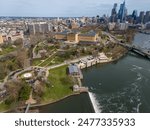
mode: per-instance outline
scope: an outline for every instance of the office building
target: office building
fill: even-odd
[[[134,10],[132,14],[133,23],[136,23],[137,21],[137,19],[138,15],[137,10]]]
[[[39,24],[34,24],[34,32],[36,33],[40,33],[41,32],[40,29],[41,31],[40,26]]]
[[[150,11],[147,11],[144,18],[144,23],[146,23],[150,21]]]
[[[46,33],[49,32],[49,25],[47,23],[43,22],[38,22],[40,23],[33,23],[28,25],[29,33],[32,34]]]
[[[39,30],[43,33],[45,33],[49,32],[49,25],[46,23],[41,23],[40,25],[41,29],[40,27],[41,30]]]
[[[145,12],[143,11],[141,11],[139,17],[138,23],[143,23],[144,22],[144,18]]]
[[[35,29],[34,24],[30,24],[29,23],[28,28],[30,34],[35,34]]]
[[[146,24],[146,29],[150,29],[150,22],[149,22],[147,23]]]
[[[125,2],[124,0],[123,4],[120,5],[120,8],[118,14],[118,18],[120,22],[121,23],[122,23],[126,22],[127,10],[125,3]]]
[[[111,20],[109,21],[113,22],[116,22],[117,20],[117,3],[115,3],[113,8],[111,12]]]

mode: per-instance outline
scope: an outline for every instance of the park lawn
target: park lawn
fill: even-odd
[[[66,73],[67,66],[61,66],[63,67],[56,68],[49,71],[50,73],[48,79],[51,85],[46,87],[45,88],[45,92],[42,98],[43,100],[43,102],[52,102],[60,99],[71,94],[73,94],[73,92],[71,88],[73,85],[73,83],[71,77],[69,77]]]
[[[63,58],[57,56],[53,56],[51,57],[47,60],[41,64],[39,65],[42,67],[54,65],[63,63],[64,62]]]
[[[54,57],[50,60],[47,62],[47,66],[49,66],[63,63],[64,62],[63,58],[56,56]]]
[[[33,66],[37,66],[38,65],[42,67],[47,66],[45,65],[50,65],[48,64],[52,62],[50,61],[54,58],[52,57],[42,63],[42,60],[46,60],[44,59],[40,59],[42,58],[36,59],[34,59],[32,63]],[[41,63],[41,64],[40,65],[40,63]]]
[[[38,50],[43,50],[44,49],[48,51],[49,52],[53,50],[56,50],[56,47],[54,46],[50,46],[42,44],[43,45],[38,45],[35,50],[36,54],[40,51]]]
[[[11,108],[10,107],[10,106],[5,104],[4,102],[2,103],[0,103],[0,112],[3,112]]]
[[[39,58],[40,59],[35,59],[32,61],[32,65],[35,66],[41,63],[43,59]]]
[[[50,57],[42,63],[39,65],[42,67],[44,67],[50,63],[54,56]]]
[[[8,109],[8,106],[4,103],[0,103],[0,112],[2,112]]]
[[[56,50],[56,47],[54,46],[47,46],[46,50],[47,48],[47,51]]]
[[[4,55],[11,52],[16,50],[17,49],[11,46],[10,46],[6,48],[4,48],[3,47],[2,52],[0,52],[0,55]]]
[[[0,112],[4,112],[9,111],[15,108],[16,108],[17,104],[17,102],[12,102],[9,104],[5,104],[7,103],[3,102],[1,103],[0,104]]]

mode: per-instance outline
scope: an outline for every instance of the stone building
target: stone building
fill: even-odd
[[[67,36],[67,41],[72,42],[76,42],[77,44],[79,40],[78,37],[79,34],[77,33],[75,33],[71,32],[73,33],[68,33]]]

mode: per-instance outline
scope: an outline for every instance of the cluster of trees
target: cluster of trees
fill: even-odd
[[[128,31],[127,29],[126,36],[126,42],[130,42],[129,43],[133,41],[134,37],[136,31],[131,29],[129,29]]]
[[[16,106],[19,101],[23,101],[28,99],[31,91],[31,87],[26,84],[25,81],[22,81],[19,80],[15,81],[8,81],[5,85],[7,92],[7,97],[9,97],[5,100],[5,104],[8,105],[15,104],[16,104]]]
[[[24,48],[20,48],[22,49],[18,49],[16,59],[18,64],[20,68],[24,68],[25,62],[28,58],[28,51]]]
[[[0,61],[0,80],[4,79],[7,75],[9,72],[14,71],[18,69],[20,69],[20,68],[16,59],[15,58],[15,57],[11,58],[12,59],[9,58],[8,60]]]

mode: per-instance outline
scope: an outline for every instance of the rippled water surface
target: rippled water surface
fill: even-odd
[[[41,107],[40,108],[40,112],[87,112],[94,112],[93,107],[96,112],[131,112],[135,113],[138,112],[150,112],[150,59],[147,59],[131,52],[130,52],[124,57],[116,62],[104,65],[99,65],[88,68],[83,70],[84,79],[83,80],[83,85],[89,87],[89,92],[90,90],[89,97],[88,94],[83,94],[78,96],[74,96],[66,99],[57,103],[52,104]],[[150,48],[150,35],[138,34],[137,34],[134,39],[133,44],[135,44],[144,48]]]
[[[99,104],[99,109],[103,112],[150,112],[150,59],[146,59],[142,57],[131,52],[128,53],[128,54],[117,62],[114,63],[101,66],[97,66],[83,70],[84,78],[83,83],[85,86],[89,86],[91,92],[93,92],[96,96],[97,101]],[[135,38],[133,43],[142,47],[150,48],[150,42],[149,44],[150,36],[150,35],[138,34],[135,37]]]

